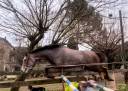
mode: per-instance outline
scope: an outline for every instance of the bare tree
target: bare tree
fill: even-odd
[[[68,1],[64,0],[60,2],[53,0],[23,0],[18,2],[10,0],[0,0],[0,9],[5,13],[0,16],[4,18],[3,19],[0,23],[0,26],[1,30],[5,31],[10,32],[18,36],[25,38],[29,40],[29,47],[28,51],[32,51],[34,48],[38,43],[44,36],[45,32],[46,32],[51,29],[54,29],[54,27],[57,23],[58,29],[63,20],[67,14],[67,12],[65,9]],[[17,78],[16,81],[21,81],[25,80],[25,79],[27,75],[25,74],[23,74]],[[12,91],[16,91],[20,88],[19,87],[15,87],[10,90]],[[67,24],[68,27],[71,23],[72,25],[73,20]],[[19,6],[16,5],[19,4]],[[65,26],[64,30],[66,28]],[[5,15],[8,14],[7,16]]]
[[[59,3],[56,7],[55,5],[57,1],[56,2],[53,0],[24,0],[17,2],[18,4],[19,2],[21,6],[17,7],[15,2],[11,0],[1,0],[0,2],[0,6],[2,10],[6,10],[10,15],[8,17],[4,15],[1,15],[1,17],[4,17],[3,21],[0,23],[1,27],[2,30],[14,33],[16,35],[26,38],[30,41],[29,47],[29,51],[33,50],[36,44],[44,37],[44,33],[50,29],[52,29],[55,24],[56,21],[60,20],[60,17],[62,17],[64,18],[66,13],[64,13],[65,11],[64,9],[66,6],[67,1],[59,2],[60,4]],[[11,19],[8,18],[12,17],[11,18]]]
[[[87,0],[89,4],[93,5],[93,6],[97,12],[99,12],[103,11],[117,7],[122,4],[125,4],[127,1],[125,1],[122,3],[122,0]]]
[[[85,40],[81,40],[84,41],[88,44],[93,48],[92,50],[99,52],[100,52],[106,55],[108,59],[108,63],[114,62],[115,61],[115,57],[120,54],[116,52],[119,52],[120,47],[119,47],[121,40],[121,36],[119,32],[113,28],[114,24],[112,24],[109,30],[105,30],[107,29],[105,27],[102,31],[98,31],[94,33],[94,32],[88,35]],[[109,68],[113,67],[111,65],[110,64]]]
[[[73,34],[72,33],[76,32],[73,29],[77,23],[76,19],[80,19],[81,16],[80,15],[83,10],[82,5],[82,7],[78,7],[77,11],[75,11],[75,14],[71,15],[71,17],[69,14],[71,6],[70,6],[71,1],[69,0],[64,0],[59,2],[54,0],[34,0],[36,1],[30,0],[23,0],[18,2],[10,0],[1,0],[0,2],[0,6],[2,10],[5,14],[1,14],[1,17],[3,17],[3,19],[0,23],[0,26],[1,30],[5,31],[10,32],[18,36],[25,38],[29,40],[29,51],[33,50],[34,48],[44,36],[45,32],[46,32],[49,30],[50,30],[54,31],[53,40],[52,38],[52,43],[58,43],[58,42],[66,37],[68,37]],[[19,7],[17,7],[16,3],[20,3]],[[8,13],[8,17],[4,15]],[[81,1],[80,3],[82,3]],[[70,16],[70,18],[68,17]]]
[[[70,6],[72,2],[73,1],[67,0],[61,0],[63,1],[57,0],[22,0],[18,1],[14,0],[0,0],[1,17],[3,18],[0,22],[0,28],[1,30],[9,32],[21,37],[25,38],[29,40],[29,47],[28,51],[32,51],[39,42],[44,36],[45,33],[50,30],[54,31],[52,42],[53,43],[57,43],[61,41],[67,41],[63,39],[67,39],[67,40],[72,36],[77,33],[75,28],[79,21],[80,22],[83,18],[88,19],[86,20],[87,22],[90,18],[92,21],[91,23],[84,23],[81,28],[81,30],[85,29],[84,28],[84,26],[90,26],[85,28],[87,30],[82,32],[86,32],[86,34],[91,31],[95,28],[90,28],[93,26],[91,26],[93,22],[92,17],[87,17],[93,13],[88,12],[91,10],[88,10],[82,14],[83,11],[85,11],[85,8],[89,6],[86,5],[83,10],[83,4],[82,7],[77,7],[77,9],[78,10],[73,9],[76,10],[72,12],[71,11],[72,8],[76,8],[76,7]],[[17,77],[16,81],[21,81],[25,79],[26,75],[22,74],[18,79]],[[16,91],[20,88],[12,88],[11,91]],[[84,0],[81,0],[80,4],[82,4]],[[93,6],[92,9],[93,11]],[[70,12],[72,13],[71,15]],[[76,0],[78,1],[80,0]]]
[[[65,17],[69,19],[68,21],[70,21],[70,19],[74,18],[74,16],[76,16],[75,19],[77,20],[73,21],[72,25],[71,25],[66,29],[64,30],[66,31],[61,32],[56,31],[56,33],[53,38],[53,40],[54,40],[56,36],[57,40],[61,40],[61,38],[63,42],[67,42],[67,40],[69,41],[68,45],[72,48],[79,49],[78,48],[77,44],[79,44],[79,41],[77,41],[82,39],[81,37],[85,36],[96,31],[102,31],[102,19],[101,15],[100,15],[98,10],[99,8],[103,10],[104,8],[105,7],[111,4],[114,4],[115,3],[119,0],[114,0],[110,1],[106,0],[107,1],[103,1],[99,0],[101,1],[92,0],[96,3],[94,7],[93,6],[93,5],[89,3],[93,3],[91,1],[81,0],[73,0],[72,2],[70,1],[68,5],[69,10],[68,11],[68,16]],[[64,24],[61,25],[64,26]],[[115,5],[111,5],[113,6]],[[80,12],[77,12],[78,11]],[[74,43],[71,43],[72,42]],[[72,44],[72,47],[71,46]]]
[[[28,39],[30,43],[29,44],[28,51],[32,51],[34,48],[44,36],[45,32],[46,32],[49,30],[55,31],[54,32],[52,43],[57,43],[66,37],[66,38],[73,34],[74,34],[75,30],[71,30],[76,27],[75,26],[77,23],[76,19],[79,20],[81,16],[82,17],[79,12],[83,11],[83,9],[82,7],[78,8],[72,16],[69,15],[70,10],[71,11],[69,7],[70,0],[65,0],[58,2],[60,4],[57,4],[57,1],[51,0],[24,0],[18,2],[10,0],[0,0],[0,8],[5,11],[2,12],[6,13],[0,16],[4,18],[3,19],[0,23],[0,26],[1,30],[13,33],[18,36]],[[25,73],[15,80],[17,81],[21,81],[25,79],[26,75]],[[15,91],[19,89],[20,88],[13,88],[10,90]],[[21,6],[18,7],[17,8],[16,3],[20,3]],[[4,15],[8,13],[8,17]],[[68,18],[69,17],[71,18]]]
[[[84,19],[81,17],[86,17],[86,19],[91,15],[92,11],[96,10],[98,6],[99,8],[102,6],[107,5],[111,3],[115,2],[115,0],[110,2],[106,1],[107,2],[99,2],[97,0],[97,4],[94,9],[93,7],[89,9],[88,10],[88,5],[86,1],[84,0],[64,0],[60,1],[54,0],[22,0],[18,1],[8,0],[0,0],[0,5],[2,13],[1,16],[3,18],[0,24],[1,26],[1,30],[5,31],[5,30],[21,37],[25,38],[29,40],[29,51],[33,50],[36,45],[44,36],[45,32],[49,31],[50,30],[54,31],[53,40],[52,38],[52,43],[62,41],[60,40],[67,38],[67,40],[69,36],[72,36],[75,31],[72,29],[75,27],[79,20]],[[77,7],[75,3],[72,2],[78,2]],[[74,8],[74,11],[70,10]],[[80,4],[82,5],[80,8]],[[81,12],[85,11],[84,12],[84,13]],[[72,15],[71,13],[72,11]]]
[[[77,19],[76,17],[76,22],[77,22],[73,29],[72,28],[73,32],[70,32],[68,37],[66,38],[65,38],[64,42],[66,39],[69,40],[68,45],[68,47],[76,49],[78,49],[79,40],[82,39],[81,37],[85,36],[92,32],[96,31],[100,31],[102,27],[102,18],[101,18],[99,13],[96,13],[95,9],[94,7],[89,5],[88,2],[87,2],[84,0],[75,0],[68,5],[70,5],[69,8],[70,12],[69,13],[69,17],[68,17],[69,19],[73,17],[75,15],[76,15],[77,12],[75,11],[81,11],[78,14]]]

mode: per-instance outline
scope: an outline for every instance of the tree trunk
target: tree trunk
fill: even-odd
[[[124,73],[125,83],[126,84],[128,84],[128,71]]]
[[[68,43],[68,45],[67,46],[72,49],[78,50],[79,48],[78,47],[78,43],[76,41],[74,37],[70,37]]]
[[[30,45],[28,49],[29,52],[31,52],[39,42],[44,36],[44,32],[42,33],[41,33],[36,37],[34,38],[36,39],[31,39],[30,41]],[[37,39],[37,37],[38,37],[38,38]]]

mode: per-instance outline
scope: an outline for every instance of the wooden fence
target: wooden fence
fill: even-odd
[[[35,79],[37,80],[33,80],[21,81],[16,82],[12,81],[6,81],[8,82],[1,81],[0,84],[0,88],[4,88],[15,87],[23,86],[34,85],[40,85],[51,84],[58,83],[62,83],[62,79],[61,78],[49,79],[48,78],[46,79],[47,78],[40,80]],[[76,81],[87,80],[87,77],[83,76],[79,76],[75,77],[77,76],[74,76],[70,77],[66,77],[71,81]],[[22,72],[0,72],[0,75],[17,75],[24,74]],[[62,68],[63,69],[69,67],[67,68],[78,67],[80,66],[81,68],[83,66],[84,68],[85,64],[80,64],[82,65],[74,65],[62,66],[58,66],[56,67],[58,68]],[[115,70],[110,70],[110,72],[114,72],[112,71],[117,72],[127,72],[128,70],[128,69],[113,69]],[[109,63],[101,63],[99,64],[93,64],[94,65],[105,65]],[[88,72],[90,73],[86,72],[84,72],[84,76],[86,74],[97,74],[93,72],[92,73]],[[39,70],[41,71],[32,71],[36,73],[39,72],[44,72],[44,70]],[[53,66],[52,66],[48,67],[51,68],[57,68]],[[89,64],[87,65],[91,65],[92,67],[92,64]]]
[[[34,85],[40,85],[51,84],[58,83],[62,83],[62,79],[60,78],[56,78],[54,79],[50,79],[36,80],[29,80],[31,81],[27,80],[29,81],[25,81],[11,82],[13,81],[7,82],[0,82],[0,88],[4,88],[15,87],[23,86]],[[79,81],[84,80],[87,78],[83,77],[69,77],[67,78],[71,81]]]

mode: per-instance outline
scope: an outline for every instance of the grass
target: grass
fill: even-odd
[[[119,84],[117,89],[120,91],[128,91],[128,84]]]

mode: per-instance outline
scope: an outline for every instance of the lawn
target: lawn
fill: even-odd
[[[128,83],[127,85],[125,84],[119,84],[117,87],[118,90],[121,91],[128,91]]]

